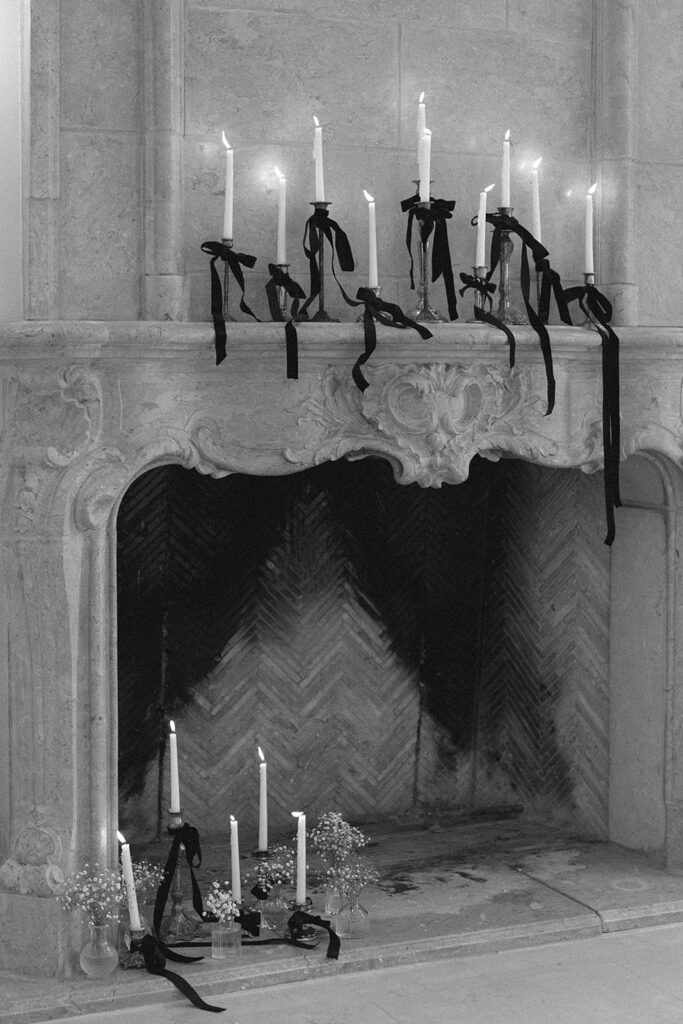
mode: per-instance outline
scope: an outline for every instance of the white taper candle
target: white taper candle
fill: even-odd
[[[141,931],[142,925],[138,907],[137,900],[130,848],[121,832],[117,832],[118,839],[121,844],[121,865],[124,878],[129,914],[130,927],[131,931]]]

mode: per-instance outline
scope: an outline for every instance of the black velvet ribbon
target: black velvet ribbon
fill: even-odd
[[[194,988],[182,976],[166,969],[166,959],[184,963],[194,963],[201,961],[204,957],[190,957],[177,953],[152,935],[145,935],[140,939],[131,939],[131,952],[139,950],[142,954],[147,971],[152,974],[164,977],[183,993],[192,1004],[199,1009],[211,1012],[223,1012],[226,1008],[211,1005],[202,1000]]]
[[[296,910],[289,920],[288,924],[291,940],[295,945],[299,942],[303,933],[304,925],[311,924],[327,930],[329,937],[328,947],[326,955],[328,959],[338,959],[341,944],[338,936],[331,926],[330,922],[316,915],[312,915],[302,910]]]
[[[434,240],[432,254],[432,281],[435,282],[441,276],[444,282],[447,298],[449,318],[452,322],[458,318],[456,293],[447,233],[447,220],[451,219],[455,201],[440,199],[431,199],[429,204],[421,205],[419,193],[402,201],[401,208],[403,212],[409,212],[406,233],[406,244],[410,257],[410,274],[411,288],[415,289],[414,278],[414,262],[412,252],[412,242],[413,220],[418,220],[421,244],[425,247],[433,230]]]
[[[593,284],[568,288],[563,294],[567,303],[577,300],[586,317],[594,324],[601,337],[602,361],[602,413],[605,503],[607,526],[606,544],[611,546],[615,537],[615,526],[614,509],[621,506],[619,475],[620,451],[620,393],[619,370],[619,339],[610,325],[613,311],[611,303]]]
[[[164,876],[157,892],[153,915],[153,926],[155,935],[159,936],[159,931],[168,895],[177,866],[181,844],[184,848],[191,876],[192,890],[192,900],[195,911],[202,920],[208,921],[217,920],[214,916],[204,911],[201,893],[194,872],[194,867],[200,867],[202,858],[198,829],[187,824],[183,824],[180,829],[173,831],[173,839],[164,870]]]
[[[488,323],[502,331],[506,336],[509,346],[509,364],[511,368],[515,365],[516,344],[513,332],[499,319],[491,311],[493,294],[497,287],[488,278],[482,279],[460,272],[460,278],[464,285],[459,292],[462,298],[467,290],[472,289],[480,293],[484,299],[481,307],[475,305],[474,310],[475,318],[482,322]],[[485,309],[486,301],[489,305],[489,310]]]
[[[216,365],[220,364],[226,357],[226,334],[225,321],[223,315],[223,299],[221,279],[215,265],[219,258],[228,264],[229,269],[241,290],[240,309],[258,322],[258,318],[248,306],[244,298],[245,284],[242,266],[252,268],[256,261],[256,257],[247,254],[236,252],[230,247],[219,241],[206,241],[201,246],[201,250],[212,257],[210,261],[211,289],[211,311],[214,325],[216,357]]]
[[[310,287],[309,297],[301,308],[299,318],[303,318],[312,302],[320,294],[321,280],[321,269],[319,263],[319,255],[323,237],[327,238],[332,249],[331,267],[336,283],[341,287],[335,272],[335,252],[339,262],[340,269],[344,271],[354,271],[355,264],[348,237],[339,224],[329,217],[329,210],[317,207],[306,223],[303,240],[304,251],[309,261]]]
[[[286,351],[286,375],[288,379],[298,379],[298,337],[294,323],[299,312],[300,299],[305,299],[305,293],[299,284],[288,274],[275,264],[270,263],[268,267],[270,278],[265,288],[272,320],[276,322],[283,322],[284,318],[281,311],[278,299],[278,287],[284,288],[287,295],[293,300],[290,309],[290,316],[285,325]]]
[[[361,366],[368,361],[375,349],[377,344],[375,321],[391,327],[400,329],[411,328],[417,331],[424,340],[431,338],[432,334],[427,328],[406,316],[398,305],[382,301],[371,288],[360,288],[357,293],[358,302],[353,305],[364,304],[363,320],[365,347],[364,351],[358,358],[352,369],[352,377],[360,391],[364,391],[369,385],[361,370]]]

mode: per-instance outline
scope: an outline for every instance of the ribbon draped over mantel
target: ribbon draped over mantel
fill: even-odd
[[[578,300],[581,309],[600,334],[602,354],[602,417],[605,501],[607,525],[605,544],[611,545],[615,537],[614,509],[621,506],[619,478],[620,446],[620,395],[619,372],[619,339],[610,325],[613,312],[611,303],[593,284],[588,284],[565,289],[564,296],[566,303]]]
[[[320,292],[321,284],[321,269],[319,263],[319,256],[323,237],[327,238],[332,249],[331,267],[336,283],[341,287],[335,272],[335,252],[339,262],[340,269],[344,271],[354,271],[355,264],[348,237],[338,223],[330,218],[328,209],[316,208],[306,223],[303,239],[304,250],[309,262],[310,284],[310,293],[300,311],[299,318],[304,318],[310,305]]]
[[[270,278],[265,287],[272,321],[283,322],[284,318],[282,314],[278,297],[278,288],[283,288],[288,296],[293,299],[290,309],[290,316],[285,325],[286,351],[286,375],[288,379],[298,379],[298,338],[295,325],[299,311],[300,300],[305,299],[305,293],[301,286],[288,274],[275,264],[269,263],[268,268]]]
[[[216,365],[220,364],[226,357],[226,332],[223,311],[223,297],[221,280],[215,265],[219,258],[226,263],[241,290],[240,309],[257,321],[259,320],[245,301],[245,284],[242,266],[253,268],[257,258],[247,254],[236,252],[230,247],[219,241],[208,241],[201,244],[201,250],[212,257],[210,261],[211,289],[211,310],[215,333]]]
[[[414,276],[414,261],[412,253],[412,242],[413,220],[418,220],[421,244],[426,250],[427,242],[433,230],[434,236],[432,255],[432,283],[442,276],[446,292],[449,317],[451,321],[458,319],[456,294],[447,231],[447,220],[451,219],[455,204],[455,200],[431,199],[428,204],[420,202],[419,193],[401,201],[401,210],[409,213],[406,232],[406,244],[410,257],[410,275],[411,289],[415,289]]]
[[[470,289],[477,291],[482,297],[482,307],[475,305],[474,310],[475,318],[482,322],[488,323],[505,333],[509,346],[509,365],[511,369],[515,366],[516,344],[513,332],[498,318],[491,311],[493,294],[497,286],[487,278],[483,279],[461,272],[459,277],[465,286],[458,291],[461,297]],[[489,311],[485,308],[487,301],[489,305]]]
[[[367,362],[375,350],[377,341],[375,321],[391,327],[400,329],[411,328],[417,331],[424,340],[431,338],[432,334],[427,328],[406,316],[398,305],[382,301],[371,288],[360,288],[357,293],[358,302],[353,305],[364,304],[363,320],[365,347],[364,351],[358,358],[352,369],[352,377],[360,391],[364,391],[369,385],[360,369]]]

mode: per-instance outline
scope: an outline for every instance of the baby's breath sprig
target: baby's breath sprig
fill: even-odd
[[[352,855],[346,860],[337,866],[331,866],[327,871],[329,882],[337,887],[343,896],[357,898],[365,886],[375,884],[379,878],[377,871],[369,866],[362,858],[356,855]]]
[[[239,901],[235,900],[233,896],[232,891],[227,881],[223,881],[213,880],[205,901],[207,909],[218,918],[220,923],[225,923],[233,920],[239,909]]]
[[[143,859],[132,862],[134,880],[136,893],[139,899],[144,902],[152,893],[156,892],[164,877],[165,870],[162,864]],[[124,904],[127,898],[125,888],[123,884],[121,900]]]
[[[121,898],[122,884],[119,872],[100,867],[97,863],[90,865],[86,863],[82,870],[66,878],[57,891],[57,898],[64,909],[68,911],[84,911],[88,916],[92,924],[101,925],[116,914]]]
[[[308,831],[308,839],[313,847],[327,864],[334,866],[343,863],[353,852],[369,843],[369,837],[359,829],[344,820],[341,812],[335,811],[328,811],[321,814],[316,825]]]
[[[285,845],[277,845],[268,850],[268,854],[257,862],[253,875],[258,885],[265,889],[269,889],[277,885],[293,885],[296,877],[296,859],[294,851]]]

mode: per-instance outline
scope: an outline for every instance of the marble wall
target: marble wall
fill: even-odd
[[[119,0],[32,0],[29,316],[40,318],[209,320],[209,275],[201,243],[220,236],[224,185],[222,129],[235,149],[235,237],[237,249],[257,256],[256,268],[248,273],[248,298],[259,315],[268,315],[262,287],[275,252],[276,206],[273,165],[281,166],[288,178],[288,247],[292,274],[306,284],[307,270],[301,240],[313,190],[312,114],[324,124],[326,188],[333,216],[348,231],[357,259],[358,273],[343,276],[350,294],[363,282],[368,259],[364,188],[376,196],[383,297],[408,306],[411,298],[400,200],[411,193],[416,172],[415,122],[417,95],[425,89],[432,139],[434,194],[458,202],[449,228],[455,275],[473,262],[474,232],[469,222],[481,187],[500,178],[501,137],[509,126],[514,140],[512,198],[519,219],[530,222],[529,163],[540,154],[543,238],[566,284],[580,280],[583,267],[583,195],[590,182],[599,182],[597,272],[624,323],[680,324],[680,274],[669,210],[680,207],[682,142],[668,127],[681,119],[675,55],[683,37],[683,16],[673,0],[658,5],[655,13],[642,1],[571,0],[561,5],[534,0],[486,0],[478,4],[436,0],[424,5],[376,0],[370,4],[263,0]],[[328,289],[329,310],[347,320],[354,317],[333,286]],[[434,297],[446,308],[440,283]]]

